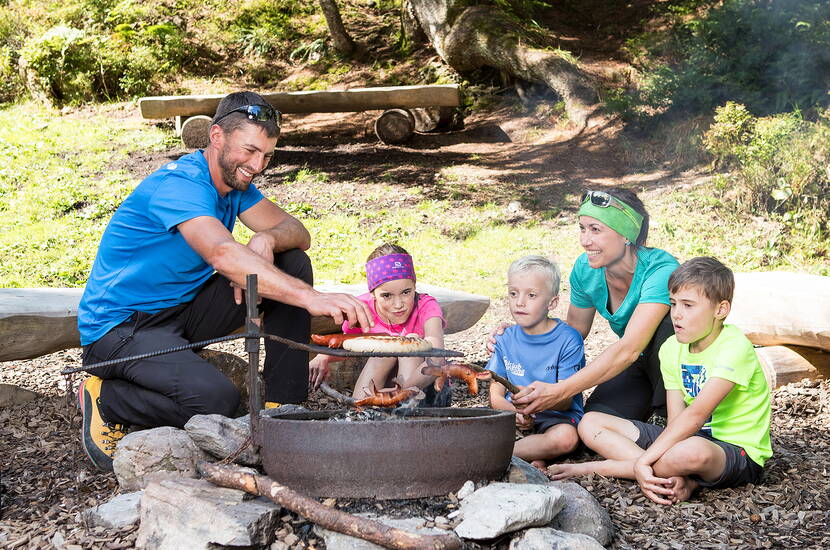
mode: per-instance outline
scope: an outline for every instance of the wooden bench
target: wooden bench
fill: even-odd
[[[0,289],[0,361],[30,359],[65,349],[79,347],[80,343],[77,328],[77,308],[83,292],[83,288],[60,288],[10,289]],[[471,327],[480,319],[489,306],[490,301],[487,297],[418,283],[417,290],[434,296],[441,306],[447,321],[446,334],[455,333]],[[320,284],[314,288],[327,292],[343,292],[358,295],[366,291],[365,285]],[[313,317],[312,322],[312,332],[323,334],[339,332],[340,328],[329,317]]]
[[[452,109],[461,106],[461,95],[457,85],[423,85],[363,88],[339,90],[262,93],[262,97],[276,109],[285,114],[325,112],[350,112],[380,110],[384,111],[375,122],[375,132],[384,143],[399,143],[410,139],[420,121],[412,109],[437,107],[443,109],[443,117],[452,116]],[[177,133],[188,147],[198,148],[206,146],[209,127],[222,95],[167,96],[146,97],[139,100],[139,107],[142,117],[152,119],[163,119],[175,117]]]

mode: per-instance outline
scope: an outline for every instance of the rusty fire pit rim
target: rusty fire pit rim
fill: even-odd
[[[484,418],[496,418],[515,415],[514,411],[508,411],[484,407],[445,407],[441,408],[432,408],[416,409],[412,412],[406,414],[387,411],[392,415],[396,414],[412,423],[424,423],[440,421],[471,422]],[[338,409],[326,409],[292,412],[274,416],[260,415],[260,419],[264,421],[278,420],[293,423],[306,423],[310,420],[326,420],[337,414],[349,410],[347,407]],[[359,420],[354,424],[368,425],[385,423],[389,420]],[[473,414],[456,416],[443,411],[477,411]],[[407,418],[410,416],[431,416],[431,418]]]

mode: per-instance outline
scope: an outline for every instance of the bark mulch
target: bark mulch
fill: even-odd
[[[697,549],[701,548],[830,548],[830,439],[830,381],[802,381],[774,390],[772,434],[775,454],[768,463],[763,485],[697,493],[689,502],[665,508],[645,500],[634,483],[593,477],[578,480],[608,509],[618,533],[611,548]],[[119,491],[113,475],[94,471],[79,445],[80,416],[75,403],[67,401],[66,381],[57,373],[66,364],[79,365],[79,351],[70,350],[28,361],[8,362],[0,365],[0,383],[13,384],[38,392],[38,400],[0,410],[0,549],[25,548],[109,549],[132,548],[136,537],[135,527],[119,530],[91,529],[82,522],[80,511],[106,501]],[[491,325],[504,316],[503,304],[498,304],[474,329],[448,337],[447,347],[467,352],[469,360],[484,361],[482,342]],[[311,524],[287,512],[277,534],[293,548],[324,548],[323,542],[311,533]],[[448,503],[447,498],[421,501],[388,501],[380,504],[383,512],[398,516],[421,511],[423,515],[438,515]],[[455,387],[455,406],[475,406],[485,404],[486,386],[478,397],[469,396],[463,388]],[[335,504],[349,511],[378,506],[374,503],[344,500]],[[304,405],[314,409],[330,407],[328,399],[317,392]],[[592,336],[589,356],[596,352],[607,333]],[[243,352],[228,345],[225,351]],[[494,547],[506,547],[505,541]]]

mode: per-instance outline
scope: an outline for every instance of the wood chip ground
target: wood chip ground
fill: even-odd
[[[763,485],[699,493],[689,502],[667,508],[648,502],[633,483],[596,477],[579,481],[609,510],[617,532],[612,549],[679,549],[830,548],[830,438],[830,382],[805,381],[784,386],[773,393],[772,435],[775,454],[766,467]],[[0,549],[118,549],[134,547],[136,528],[114,530],[91,528],[81,521],[80,511],[110,499],[119,491],[113,475],[94,471],[79,445],[80,416],[75,401],[68,401],[66,382],[58,373],[65,365],[79,365],[79,351],[70,350],[28,361],[8,362],[0,365],[0,383],[14,384],[38,392],[41,396],[34,402],[0,410]],[[433,521],[454,509],[452,498],[375,502],[329,499],[328,504],[353,512],[373,509],[393,516],[422,515]],[[484,320],[468,331],[448,337],[447,347],[467,352],[469,360],[484,362],[483,341],[491,325],[505,317],[504,304],[495,304]],[[322,540],[313,535],[310,523],[292,513],[284,513],[277,535],[292,548],[326,548]],[[475,399],[457,386],[454,395],[454,406],[476,406],[485,404],[486,384]],[[610,337],[607,329],[599,326],[588,342],[589,357],[595,354]],[[328,398],[316,392],[305,405],[315,409],[332,407]],[[473,548],[507,548],[508,539]],[[218,348],[242,355],[241,343]]]

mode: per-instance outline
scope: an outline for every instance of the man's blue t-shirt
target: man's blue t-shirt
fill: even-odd
[[[641,303],[658,303],[669,305],[668,279],[680,263],[669,253],[657,248],[638,247],[637,255],[638,259],[631,285],[628,292],[619,308],[613,314],[608,311],[609,296],[605,268],[591,268],[588,263],[587,254],[582,254],[576,261],[570,276],[570,303],[580,308],[594,308],[609,321],[611,328],[619,337],[623,336],[626,327],[636,307]]]
[[[244,192],[233,190],[222,198],[211,181],[207,160],[201,151],[196,151],[164,166],[143,180],[115,212],[103,235],[93,267],[78,309],[78,324],[82,346],[93,343],[137,311],[152,313],[193,300],[202,285],[215,271],[185,240],[177,228],[178,224],[200,216],[210,216],[218,219],[229,231],[233,230],[237,216],[260,201],[264,196],[252,185]]]
[[[525,386],[535,381],[555,383],[570,377],[585,365],[584,346],[582,338],[578,331],[556,318],[557,324],[550,332],[537,335],[528,335],[517,324],[507,328],[502,335],[496,337],[495,351],[486,367],[516,385]],[[536,413],[535,422],[551,416],[570,418],[577,424],[584,414],[582,393],[573,397],[571,408],[563,412],[547,410]],[[508,392],[507,399],[511,400]]]

